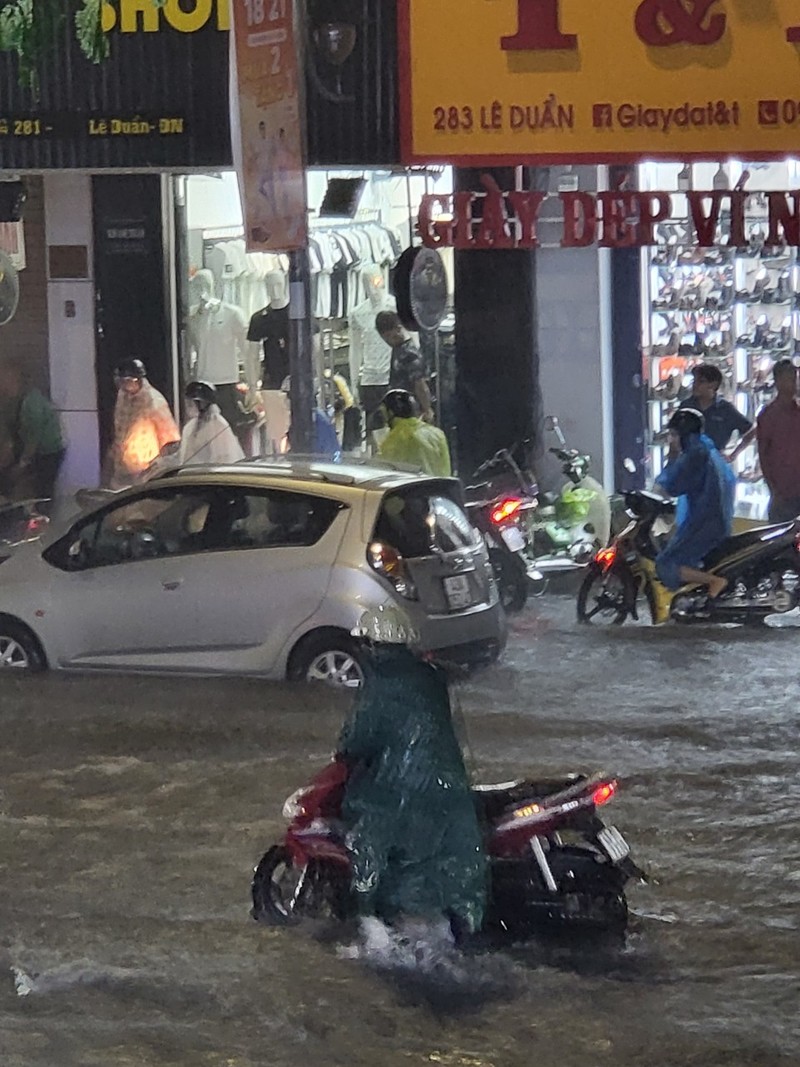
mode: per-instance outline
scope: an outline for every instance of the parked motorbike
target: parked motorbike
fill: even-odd
[[[484,832],[490,864],[489,900],[482,933],[503,939],[519,939],[565,927],[582,929],[623,930],[627,922],[626,883],[631,879],[647,880],[631,858],[629,845],[617,829],[604,823],[597,810],[615,796],[619,783],[604,776],[573,775],[561,780],[517,781],[501,785],[475,787],[473,795]],[[289,824],[282,840],[267,851],[255,869],[252,885],[253,918],[270,924],[289,925],[312,917],[346,920],[356,912],[351,880],[352,872],[341,811],[348,773],[346,763],[336,760],[324,768],[309,784],[288,798],[282,811]]]
[[[516,462],[511,451],[503,449],[477,469],[465,491],[466,509],[471,521],[484,537],[504,608],[510,614],[523,609],[530,591],[537,595],[544,590],[545,578],[531,560],[532,553],[523,518],[526,511],[537,507],[538,488],[531,475],[523,471]]]
[[[630,523],[609,545],[598,552],[587,572],[578,595],[577,612],[581,623],[620,625],[628,618],[639,619],[638,600],[644,596],[654,625],[672,618],[677,621],[760,622],[772,615],[783,614],[800,605],[800,520],[757,528],[728,538],[704,559],[705,570],[728,578],[728,587],[718,597],[710,598],[704,588],[687,586],[673,593],[665,588],[656,577],[655,558],[667,538],[676,503],[651,492],[635,491],[625,494]]]
[[[558,446],[549,448],[549,452],[559,460],[566,482],[559,493],[540,496],[540,506],[525,515],[529,538],[533,548],[533,560],[538,570],[546,577],[581,571],[591,562],[599,548],[608,544],[611,528],[611,511],[608,498],[602,485],[589,474],[590,457],[568,447],[558,420],[555,416],[547,416],[544,427],[556,435]]]

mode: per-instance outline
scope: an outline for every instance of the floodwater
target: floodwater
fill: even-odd
[[[799,1064],[800,778],[798,774],[798,632],[626,627],[613,632],[578,629],[568,600],[537,601],[516,621],[506,660],[458,691],[473,767],[483,780],[604,768],[621,776],[623,792],[607,810],[655,881],[630,888],[631,928],[625,945],[536,947],[465,959],[431,944],[413,961],[347,957],[325,931],[270,930],[253,923],[248,914],[251,867],[280,831],[282,800],[328,758],[349,700],[331,692],[251,681],[52,676],[0,679],[0,1064],[7,1067],[300,1067],[313,1063],[394,1067],[435,1064],[451,1067],[780,1067]]]

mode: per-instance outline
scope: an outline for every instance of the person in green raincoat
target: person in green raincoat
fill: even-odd
[[[338,756],[347,762],[349,773],[343,807],[353,868],[353,882],[359,915],[393,922],[402,917],[436,921],[447,917],[456,936],[481,929],[487,890],[487,867],[481,834],[462,753],[453,727],[446,672],[415,654],[408,645],[417,639],[402,611],[390,606],[365,613],[353,635],[364,638],[368,651],[364,685],[340,737]]]
[[[417,415],[416,401],[408,391],[394,388],[385,395],[382,405],[390,430],[380,446],[379,457],[390,461],[402,463],[419,468],[427,474],[442,477],[451,477],[452,469],[448,443],[445,434],[438,428],[427,423]]]

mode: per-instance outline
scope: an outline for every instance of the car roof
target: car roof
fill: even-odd
[[[387,491],[423,481],[443,481],[429,476],[420,470],[405,465],[356,459],[340,462],[301,458],[279,459],[247,459],[231,465],[191,465],[175,468],[145,483],[152,486],[177,479],[200,483],[207,481],[222,482],[229,484],[258,482],[263,479],[288,481],[378,491]]]

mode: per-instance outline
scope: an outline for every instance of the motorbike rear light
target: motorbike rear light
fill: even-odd
[[[49,523],[49,518],[46,516],[39,515],[29,518],[26,524],[26,532],[31,535],[35,535],[41,532]]]
[[[800,532],[795,537],[794,542],[794,546],[796,551],[800,554]]]
[[[374,542],[369,545],[367,556],[368,561],[373,570],[391,583],[395,590],[402,596],[410,600],[418,599],[417,589],[413,581],[407,573],[404,559],[398,551],[391,546],[381,542]]]
[[[610,567],[615,561],[617,553],[617,550],[615,546],[609,546],[598,551],[595,556],[595,561],[605,567]]]
[[[611,800],[617,791],[617,781],[611,781],[601,785],[592,793],[592,800],[595,806],[601,806]]]
[[[499,526],[516,516],[522,507],[523,503],[522,499],[518,498],[507,498],[492,509],[491,515],[491,519],[494,524]]]

